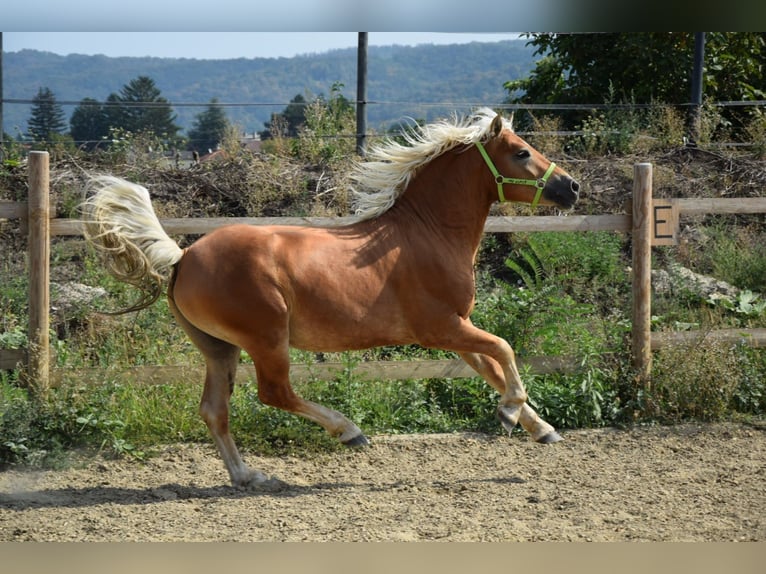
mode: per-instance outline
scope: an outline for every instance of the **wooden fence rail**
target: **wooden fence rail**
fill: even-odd
[[[611,231],[630,232],[632,223],[631,214],[611,214],[603,215],[531,216],[492,216],[488,218],[485,227],[485,233],[501,233],[547,231]],[[233,217],[229,218],[201,218],[197,219],[167,218],[161,220],[164,228],[170,234],[204,234],[222,226],[238,223],[254,225],[268,225],[272,224],[329,226],[341,224],[350,218],[304,217]],[[675,199],[680,215],[721,214],[754,214],[766,212],[766,198],[716,198],[688,199]],[[50,232],[52,236],[82,236],[82,223],[76,220],[55,218],[50,221]],[[27,219],[28,202],[0,201],[0,219]]]
[[[670,345],[703,340],[742,342],[755,347],[766,347],[766,329],[673,332],[650,332],[651,298],[651,246],[657,238],[657,218],[652,209],[661,202],[652,200],[652,166],[646,162],[634,165],[633,201],[626,214],[596,215],[488,217],[484,232],[498,233],[549,231],[612,231],[633,233],[632,290],[633,294],[631,355],[634,367],[640,375],[638,384],[649,384],[652,352]],[[82,236],[82,223],[77,220],[50,218],[49,162],[47,152],[31,152],[29,159],[29,200],[25,202],[0,202],[0,219],[21,219],[29,236],[29,344],[26,350],[0,350],[0,370],[25,367],[30,387],[37,393],[44,394],[50,385],[62,379],[62,370],[50,368],[49,335],[49,283],[50,236]],[[359,363],[353,366],[355,376],[380,380],[471,377],[476,375],[464,362],[455,360],[378,361]],[[163,226],[169,234],[203,234],[228,224],[268,225],[272,224],[330,226],[344,223],[351,218],[290,217],[258,217],[254,218],[237,218],[161,219]],[[664,199],[663,207],[671,206],[677,215],[766,213],[766,198]],[[200,370],[199,366],[177,367],[139,367],[108,375],[142,380],[151,383],[188,375]],[[519,362],[523,367],[539,373],[570,372],[580,364],[572,357],[538,357]],[[347,367],[339,363],[317,363],[312,365],[296,364],[291,366],[291,375],[297,380],[335,376]],[[86,369],[81,372],[85,379],[102,380],[107,373],[102,369]],[[250,368],[244,377],[254,377]]]

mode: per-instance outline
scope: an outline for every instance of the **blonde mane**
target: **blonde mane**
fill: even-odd
[[[399,195],[403,192],[418,169],[452,148],[477,142],[485,139],[496,113],[489,108],[482,108],[465,118],[460,119],[456,117],[451,121],[443,120],[422,126],[403,134],[407,146],[389,139],[367,151],[367,161],[357,164],[351,178],[354,183],[351,190],[354,196],[354,211],[359,220],[373,219],[392,207]],[[510,120],[505,120],[505,128],[512,129]]]

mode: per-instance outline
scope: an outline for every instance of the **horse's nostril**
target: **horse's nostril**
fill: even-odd
[[[578,182],[576,180],[572,180],[570,185],[571,189],[574,193],[579,193],[580,186]]]

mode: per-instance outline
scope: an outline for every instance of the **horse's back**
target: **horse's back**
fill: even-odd
[[[187,249],[178,267],[173,295],[175,303],[183,315],[199,328],[215,336],[241,346],[257,328],[288,337],[291,346],[315,350],[336,350],[344,348],[362,348],[397,342],[410,342],[412,334],[404,316],[402,296],[393,279],[399,255],[390,251],[370,255],[369,240],[356,234],[332,229],[282,226],[254,226],[234,225],[218,229],[202,238]]]

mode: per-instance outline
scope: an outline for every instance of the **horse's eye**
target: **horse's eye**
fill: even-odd
[[[516,158],[521,159],[528,159],[531,155],[528,149],[523,149],[516,153]]]

